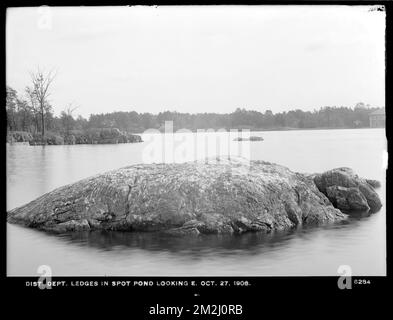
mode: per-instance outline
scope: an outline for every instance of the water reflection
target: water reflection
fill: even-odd
[[[57,234],[34,230],[49,236],[56,237],[67,244],[93,248],[102,251],[124,251],[137,249],[154,252],[167,252],[172,254],[187,255],[191,257],[205,256],[207,253],[212,252],[223,256],[228,255],[256,255],[273,250],[278,247],[282,247],[291,246],[291,241],[298,239],[302,239],[313,238],[313,234],[325,230],[336,230],[355,227],[357,222],[361,221],[362,217],[357,215],[344,222],[323,226],[315,226],[299,227],[295,229],[265,233],[259,232],[255,233],[251,232],[239,235],[201,235],[179,236],[164,233],[107,231],[98,230],[92,231]]]

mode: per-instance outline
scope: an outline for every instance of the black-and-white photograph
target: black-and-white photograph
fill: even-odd
[[[185,276],[265,277],[330,276],[386,276],[386,173],[388,158],[385,128],[385,7],[380,5],[264,5],[180,6],[8,7],[6,13],[6,157],[7,277],[74,276]]]

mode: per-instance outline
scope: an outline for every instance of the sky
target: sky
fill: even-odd
[[[129,111],[157,113],[166,110],[191,113],[208,112],[229,113],[239,107],[263,112],[270,108],[274,113],[293,109],[312,110],[325,106],[352,106],[360,102],[380,107],[385,105],[385,12],[369,10],[367,6],[247,6],[79,7],[51,7],[11,8],[6,11],[6,83],[22,94],[31,81],[29,72],[39,69],[46,71],[56,70],[56,77],[51,88],[50,101],[57,115],[71,103],[79,108],[74,113],[87,117],[91,114],[119,111]]]

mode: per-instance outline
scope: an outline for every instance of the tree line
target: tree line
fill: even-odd
[[[197,113],[193,114],[170,111],[161,112],[155,115],[150,113],[138,113],[134,111],[124,112],[114,112],[103,114],[92,114],[85,123],[86,126],[101,128],[102,127],[115,127],[121,130],[136,132],[142,132],[147,129],[151,128],[163,130],[165,121],[173,121],[174,130],[185,128],[194,131],[198,129],[243,129],[258,130],[291,129],[334,128],[356,128],[369,127],[369,114],[379,108],[359,103],[352,108],[348,107],[325,107],[312,111],[303,111],[299,109],[284,112],[274,113],[270,110],[265,111],[247,110],[244,108],[237,108],[234,112],[225,114],[213,113]]]
[[[91,114],[87,120],[81,116],[75,117],[73,114],[77,107],[70,104],[65,107],[59,116],[54,116],[53,107],[49,101],[50,87],[55,75],[51,73],[44,73],[39,71],[31,74],[31,85],[26,88],[22,94],[7,85],[6,109],[7,113],[7,131],[21,131],[44,137],[47,131],[65,137],[77,131],[82,131],[94,128],[116,128],[125,132],[141,133],[148,129],[154,129],[163,130],[165,121],[173,121],[174,130],[183,129],[193,130],[202,129],[246,129],[255,130],[333,128],[356,128],[369,127],[369,114],[377,109],[361,102],[352,107],[334,107],[328,106],[312,111],[304,111],[299,109],[275,113],[268,109],[264,111],[250,110],[243,108],[237,108],[234,112],[225,114],[213,113],[183,113],[172,111],[165,111],[157,114],[145,113],[138,113],[134,111],[114,112],[103,114]]]

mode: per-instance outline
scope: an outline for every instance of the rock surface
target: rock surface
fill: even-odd
[[[335,207],[341,210],[346,211],[367,211],[370,209],[368,205],[367,200],[364,196],[359,190],[358,188],[353,187],[347,188],[335,185],[334,186],[330,186],[326,188],[326,193],[328,197],[332,202]]]
[[[293,172],[282,166],[262,161],[253,161],[247,164],[233,160],[218,159],[210,162],[194,162],[179,164],[144,164],[127,167],[94,176],[54,190],[23,206],[14,209],[8,212],[8,221],[41,229],[61,232],[99,229],[133,231],[162,231],[178,234],[241,233],[249,231],[258,231],[267,232],[292,228],[302,225],[319,224],[336,222],[346,219],[346,215],[332,205],[348,209],[365,208],[366,204],[374,209],[376,200],[369,195],[374,191],[352,181],[353,174],[348,171],[334,170],[315,177]],[[325,194],[336,200],[333,204]],[[356,178],[357,182],[363,180]]]
[[[381,183],[379,181],[371,179],[366,179],[366,182],[374,188],[379,188],[381,187]]]
[[[365,211],[369,210],[372,213],[379,211],[382,206],[380,199],[374,188],[380,186],[379,182],[375,180],[367,180],[359,177],[349,168],[344,167],[331,170],[324,173],[314,175],[314,181],[320,191],[326,195],[336,208],[345,211]]]

